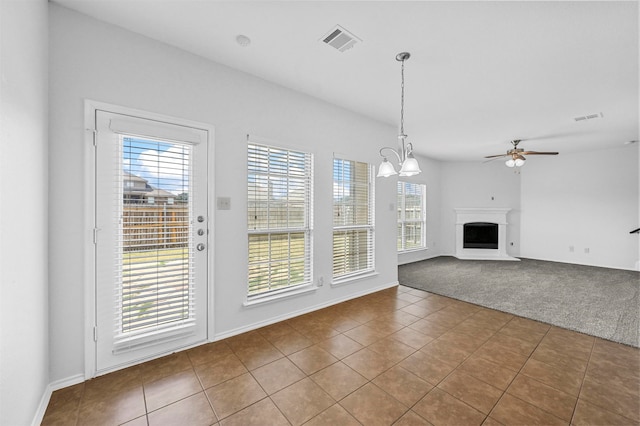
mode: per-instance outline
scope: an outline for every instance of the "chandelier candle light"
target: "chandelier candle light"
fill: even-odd
[[[398,138],[400,141],[400,153],[391,147],[384,147],[380,149],[380,155],[384,158],[379,167],[377,177],[387,177],[398,174],[391,163],[383,153],[383,151],[391,151],[398,158],[398,162],[400,166],[399,176],[412,176],[421,173],[421,171],[417,161],[414,157],[412,153],[413,148],[411,143],[405,143],[407,136],[404,132],[404,62],[411,57],[409,52],[403,52],[396,55],[396,60],[401,62],[401,75],[402,79],[401,90],[401,103],[400,126],[400,131]]]

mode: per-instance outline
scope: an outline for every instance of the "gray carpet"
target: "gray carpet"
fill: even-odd
[[[400,284],[502,311],[636,347],[640,347],[640,272],[595,267],[527,259],[518,262],[462,260],[452,257],[438,257],[432,259],[399,266],[398,271]]]

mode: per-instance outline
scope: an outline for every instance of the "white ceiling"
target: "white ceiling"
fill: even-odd
[[[64,6],[218,62],[393,125],[399,123],[400,97],[400,63],[395,60],[396,53],[407,50],[412,56],[406,63],[405,131],[419,154],[442,160],[481,160],[484,155],[506,153],[511,139],[526,139],[520,146],[529,150],[570,152],[617,147],[638,137],[638,1],[571,2],[555,1],[544,2],[364,1],[275,1],[148,0],[54,0]],[[343,54],[320,41],[337,23],[364,41]],[[576,123],[573,117],[602,112],[603,118]],[[243,48],[235,42],[238,34],[249,36],[252,44]]]

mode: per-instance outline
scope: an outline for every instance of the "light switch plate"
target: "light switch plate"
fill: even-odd
[[[231,208],[231,201],[230,197],[217,197],[217,210],[230,210]]]

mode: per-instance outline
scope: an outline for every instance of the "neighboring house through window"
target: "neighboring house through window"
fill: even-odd
[[[413,183],[398,181],[397,188],[397,200],[398,222],[397,247],[398,251],[408,251],[426,248],[426,185],[422,184]]]
[[[340,282],[364,274],[374,272],[374,209],[373,170],[370,164],[338,158],[334,158],[333,165],[333,282]]]
[[[125,203],[132,204],[173,204],[176,195],[171,192],[149,185],[148,180],[127,171],[123,171],[123,198]],[[131,144],[135,139],[129,138],[125,138],[126,143]]]

